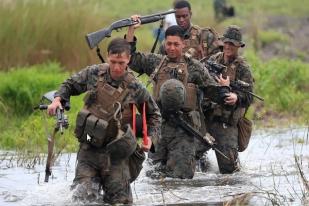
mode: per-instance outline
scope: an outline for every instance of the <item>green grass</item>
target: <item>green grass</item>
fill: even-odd
[[[60,0],[40,1],[15,0],[11,1],[0,0],[0,50],[6,52],[1,52],[0,69],[7,70],[8,68],[36,64],[52,60],[59,62],[67,69],[72,70],[78,70],[86,65],[95,63],[99,61],[94,51],[90,50],[87,45],[85,39],[85,34],[98,30],[107,26],[118,19],[127,18],[136,13],[143,15],[154,13],[161,11],[165,11],[171,8],[172,0],[166,1],[162,1],[140,0],[132,2],[132,0],[113,1],[109,0],[70,0],[64,1]],[[253,1],[243,0],[232,0],[231,3],[235,7],[237,16],[226,21],[220,24],[216,24],[213,17],[213,12],[212,1],[199,1],[195,0],[191,2],[193,14],[192,22],[201,26],[215,26],[220,33],[229,24],[237,24],[242,26],[249,22],[258,20],[262,21],[266,15],[276,15],[307,16],[309,8],[309,2],[302,0],[288,1],[290,0],[276,0],[272,1],[266,0]],[[146,51],[150,51],[153,41],[151,30],[160,24],[156,23],[144,26],[138,30],[137,36],[144,41],[139,41],[139,49]],[[122,36],[127,29],[123,29],[120,33],[113,32],[113,36]],[[109,40],[105,40],[101,44],[103,53]],[[261,29],[261,23],[257,27]]]
[[[309,85],[308,81],[309,75],[309,65],[298,60],[278,59],[273,59],[264,63],[251,51],[247,51],[245,55],[252,66],[253,74],[255,81],[255,92],[265,98],[264,109],[264,113],[277,113],[284,114],[291,117],[296,117],[304,122],[309,119]],[[258,101],[256,101],[259,105]]]

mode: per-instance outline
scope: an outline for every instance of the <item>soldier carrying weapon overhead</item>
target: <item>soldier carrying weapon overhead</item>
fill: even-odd
[[[177,178],[193,178],[195,170],[195,160],[196,152],[194,135],[190,134],[187,130],[170,120],[170,115],[180,111],[183,115],[183,119],[194,128],[199,131],[201,126],[200,111],[198,96],[198,88],[205,92],[206,95],[213,99],[217,98],[218,90],[225,88],[219,87],[215,81],[201,63],[192,58],[184,56],[183,51],[185,46],[184,42],[183,29],[177,25],[169,27],[165,33],[164,49],[167,55],[153,54],[154,53],[147,54],[136,52],[136,39],[134,36],[134,30],[140,26],[140,24],[136,24],[129,27],[127,32],[126,39],[131,45],[131,55],[130,68],[142,75],[144,73],[149,76],[153,83],[153,94],[155,101],[160,105],[163,119],[161,133],[162,137],[159,141],[154,153],[149,153],[149,157],[152,159],[154,164],[159,164],[162,170],[164,175]],[[172,89],[170,99],[172,103],[162,99],[162,95],[166,94],[166,90]],[[137,14],[131,17],[135,22],[140,22],[140,18]]]

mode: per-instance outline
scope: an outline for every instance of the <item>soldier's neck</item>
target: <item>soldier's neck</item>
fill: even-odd
[[[227,64],[233,63],[231,62],[235,61],[236,58],[237,60],[238,55],[232,56],[225,56],[224,54],[224,62],[225,66]]]

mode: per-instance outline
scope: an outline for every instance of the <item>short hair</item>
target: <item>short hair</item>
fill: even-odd
[[[178,36],[182,39],[184,39],[184,31],[182,27],[181,29],[181,27],[177,25],[173,25],[173,26],[168,27],[166,31],[165,32],[165,38],[167,38],[167,36]]]
[[[130,45],[125,39],[121,38],[114,38],[108,45],[107,50],[108,54],[120,54],[125,52],[126,53],[129,55],[131,50],[131,46]]]
[[[191,6],[189,2],[185,0],[183,0],[176,2],[176,3],[174,7],[174,9],[178,9],[187,8],[191,11]]]

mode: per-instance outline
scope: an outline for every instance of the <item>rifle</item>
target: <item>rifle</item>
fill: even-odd
[[[61,136],[63,134],[63,130],[68,128],[69,125],[67,117],[64,113],[64,109],[67,111],[70,109],[70,103],[68,102],[63,102],[64,107],[65,108],[63,109],[57,108],[56,111],[56,123],[52,133],[53,134],[49,135],[46,128],[46,132],[48,141],[48,152],[46,164],[45,173],[45,180],[43,181],[48,182],[49,180],[49,176],[51,175],[51,171],[52,161],[53,161],[55,156],[53,153],[55,136],[58,131],[60,131]],[[48,106],[47,104],[43,104],[44,100],[47,100],[50,104],[53,100],[55,91],[51,91],[43,95],[41,101],[40,105],[39,105],[33,109],[47,110]]]
[[[104,28],[102,29],[86,35],[86,40],[90,48],[91,49],[92,49],[96,46],[106,37],[111,37],[111,34],[113,30],[117,31],[121,28],[126,27],[137,24],[138,23],[137,21],[133,21],[130,17],[126,19],[119,20],[117,21],[112,23],[108,28]],[[165,18],[165,15],[173,13],[175,13],[175,10],[171,10],[173,11],[168,11],[140,17],[141,23],[142,24],[146,24],[158,21]]]
[[[229,158],[215,146],[215,141],[213,137],[208,133],[207,132],[204,136],[194,128],[182,118],[182,113],[180,112],[176,112],[178,113],[172,114],[170,116],[169,121],[171,121],[178,126],[185,130],[188,134],[192,135],[196,138],[201,142],[207,146],[211,148],[217,152],[225,158],[229,160],[231,159]]]
[[[265,100],[261,97],[248,90],[248,89],[250,86],[250,84],[246,82],[239,80],[235,80],[237,81],[231,81],[230,84],[231,88],[234,90],[246,93],[251,95],[262,101],[264,101]],[[208,70],[211,76],[215,77],[218,76],[224,72],[227,68],[225,65],[219,64],[209,60],[208,59],[205,63],[206,67]]]

